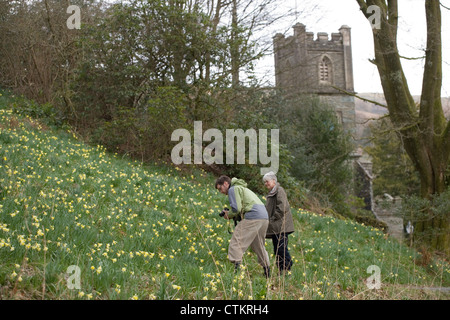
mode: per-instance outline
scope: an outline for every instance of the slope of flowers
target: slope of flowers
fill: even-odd
[[[183,174],[179,169],[153,165],[144,165],[107,153],[102,146],[89,147],[70,132],[52,130],[33,119],[16,115],[10,111],[0,109],[0,282],[2,298],[49,299],[258,299],[347,298],[368,290],[363,280],[369,276],[366,270],[369,265],[379,265],[382,269],[384,283],[416,285],[428,284],[439,274],[440,285],[449,274],[448,266],[435,265],[436,272],[433,277],[413,264],[414,253],[394,242],[388,241],[380,231],[350,222],[321,217],[299,210],[294,212],[298,232],[290,237],[290,245],[296,267],[287,278],[278,278],[275,271],[273,279],[266,281],[252,253],[247,254],[240,274],[233,274],[233,267],[227,262],[227,251],[232,225],[217,216],[227,199],[213,188],[214,177],[198,170]],[[271,243],[267,242],[267,251],[272,252]]]
[[[55,135],[30,118],[20,120],[9,111],[1,110],[0,178],[1,196],[0,214],[0,252],[2,267],[0,271],[1,283],[15,290],[37,290],[45,282],[49,297],[62,294],[71,296],[75,293],[68,290],[64,277],[67,268],[73,265],[80,268],[82,290],[76,295],[89,297],[126,298],[130,295],[148,289],[151,297],[156,282],[163,282],[178,288],[174,271],[180,267],[183,260],[204,261],[209,255],[202,255],[197,251],[205,247],[203,240],[197,235],[200,230],[206,241],[214,237],[216,251],[225,244],[222,221],[212,217],[223,205],[210,185],[195,184],[195,177],[180,178],[175,170],[153,167],[146,167],[108,155],[102,147],[90,147],[79,141],[69,133]],[[139,288],[144,284],[143,279],[147,282],[146,288]],[[222,238],[216,234],[222,231]],[[206,201],[195,200],[200,197]]]

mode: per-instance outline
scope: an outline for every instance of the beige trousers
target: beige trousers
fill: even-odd
[[[270,265],[268,253],[265,248],[265,240],[266,232],[270,221],[261,219],[253,220],[248,220],[244,219],[237,224],[230,242],[228,252],[228,258],[233,263],[242,263],[242,259],[245,252],[248,249],[249,245],[257,256],[259,264],[265,267]]]

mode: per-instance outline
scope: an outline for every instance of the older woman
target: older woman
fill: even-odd
[[[288,235],[294,232],[294,226],[289,204],[285,190],[280,185],[277,181],[276,173],[270,172],[263,176],[264,185],[269,191],[267,198],[266,206],[269,216],[269,225],[266,234],[266,238],[271,238],[273,243],[274,252],[280,273],[286,270],[289,271],[293,263],[288,248]]]

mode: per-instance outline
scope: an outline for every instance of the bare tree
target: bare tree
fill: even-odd
[[[71,1],[47,0],[41,1],[11,0],[0,0],[0,49],[0,84],[17,92],[42,103],[51,102],[61,99],[69,108],[71,104],[71,92],[69,86],[71,75],[79,58],[79,49],[76,45],[76,41],[79,34],[78,30],[70,30],[67,26],[68,15],[67,10],[68,6],[75,3],[82,8],[83,23],[87,24],[92,22],[93,12],[98,13],[98,7],[102,1]]]
[[[420,176],[422,197],[430,199],[433,195],[443,193],[446,188],[446,171],[449,164],[450,152],[450,123],[446,119],[443,111],[441,98],[442,78],[442,45],[441,14],[440,1],[432,0],[426,0],[425,4],[427,36],[426,53],[424,67],[422,93],[418,110],[409,89],[406,78],[401,65],[401,56],[397,47],[398,16],[398,0],[357,0],[361,10],[368,20],[372,20],[373,12],[369,6],[376,6],[380,9],[381,15],[380,28],[373,28],[373,34],[375,53],[374,63],[378,69],[391,120],[399,137],[403,142],[406,150]],[[449,253],[450,240],[449,213],[445,216],[433,216],[430,211],[428,219],[417,223],[416,231],[433,231],[427,240],[432,247]]]

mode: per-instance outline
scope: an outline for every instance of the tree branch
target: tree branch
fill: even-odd
[[[388,21],[389,25],[391,26],[395,37],[395,42],[397,42],[398,19],[398,0],[388,0],[388,13],[387,11]]]
[[[356,93],[353,93],[337,87],[333,86],[331,86],[335,89],[341,92],[346,94],[347,95],[355,97],[363,101],[371,103],[382,107],[387,109],[388,108],[387,105],[382,104],[378,102],[368,99],[362,97],[357,95]]]
[[[49,1],[45,0],[45,6],[47,14],[47,18],[46,19],[50,29],[52,38],[55,37],[55,34],[52,22],[51,23],[50,11],[49,7],[48,2]]]
[[[443,146],[442,150],[447,154],[444,154],[444,159],[447,158],[447,162],[449,161],[450,153],[450,121],[448,121],[445,129],[443,133],[442,141],[443,145]]]
[[[358,3],[360,7],[360,9],[366,17],[368,16],[367,13],[368,6],[364,0],[357,0]]]
[[[390,117],[390,115],[388,114],[384,114],[386,115],[383,115],[377,118],[368,118],[361,122],[357,122],[360,124],[364,125],[370,122],[371,121],[379,121]]]
[[[400,54],[400,58],[407,60],[418,60],[425,59],[426,57],[426,56],[411,58],[413,57],[409,57],[401,56]]]
[[[444,128],[439,118],[443,118],[443,113],[441,103],[442,73],[442,55],[441,20],[440,5],[434,0],[426,0],[425,4],[427,23],[427,38],[426,57],[424,69],[423,83],[420,107],[420,117],[429,128],[442,132]]]

